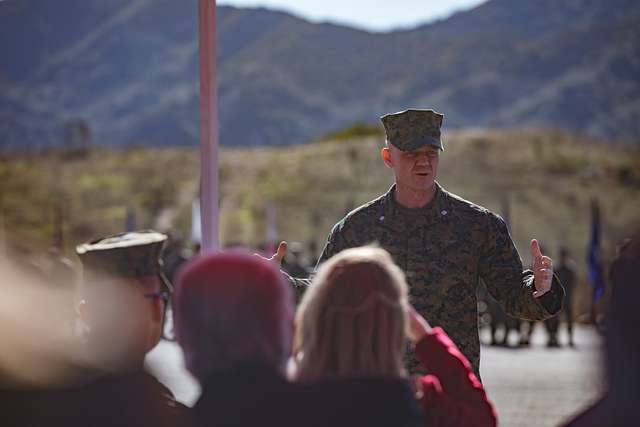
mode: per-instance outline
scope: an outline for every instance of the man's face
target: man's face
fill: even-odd
[[[405,188],[416,191],[422,191],[427,190],[433,187],[437,174],[440,150],[433,146],[424,146],[414,151],[406,152],[402,151],[390,143],[389,146],[382,149],[382,156],[386,165],[394,170],[396,185]]]
[[[94,285],[86,284],[84,291],[84,307],[81,312],[91,331],[90,350],[106,361],[112,360],[115,366],[141,364],[145,354],[157,344],[161,336],[165,302],[158,295],[160,288],[160,280],[155,276],[129,278],[107,278],[100,280],[93,280]]]
[[[162,334],[162,329],[165,311],[165,306],[167,302],[161,298],[160,293],[163,289],[157,276],[149,276],[147,277],[138,278],[138,285],[141,286],[142,295],[144,299],[141,303],[144,308],[143,312],[148,325],[147,346],[147,352],[151,350],[160,341]]]

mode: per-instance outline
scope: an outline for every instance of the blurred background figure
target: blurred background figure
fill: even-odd
[[[288,250],[282,262],[282,268],[290,275],[294,277],[307,278],[311,272],[312,268],[309,263],[303,252],[303,245],[299,242],[290,242],[288,245]]]
[[[608,375],[608,391],[604,398],[571,421],[568,425],[572,427],[603,426],[619,427],[640,425],[640,413],[638,406],[640,395],[640,338],[637,328],[640,323],[640,311],[637,306],[640,299],[640,286],[638,286],[637,269],[640,262],[640,232],[621,248],[619,255],[610,268],[611,300],[605,324],[606,371]]]
[[[167,241],[162,254],[162,271],[171,284],[174,286],[178,271],[189,258],[189,254],[186,249],[184,244],[184,240],[179,232],[174,231],[167,234]]]
[[[556,347],[560,345],[558,338],[558,333],[561,316],[565,319],[567,327],[568,339],[568,346],[575,347],[573,336],[573,289],[575,285],[576,277],[575,268],[566,247],[561,247],[559,253],[559,263],[555,271],[555,273],[564,287],[566,294],[562,312],[558,315],[546,320],[545,324],[548,334],[548,346],[552,347]]]
[[[15,390],[7,393],[6,400],[10,401],[9,425],[111,426],[170,425],[190,425],[190,418],[186,408],[174,400],[171,392],[143,369],[145,355],[160,341],[166,302],[172,289],[161,276],[159,258],[166,236],[152,231],[126,233],[99,239],[77,247],[77,252],[83,264],[84,274],[78,293],[78,321],[83,325],[76,330],[83,332],[74,359],[78,366],[64,383],[49,384],[49,389]]]
[[[533,333],[536,323],[536,321],[518,320],[517,325],[517,329],[519,333],[519,346],[524,347],[528,347],[530,344],[531,337]]]
[[[412,418],[416,398],[423,416],[422,425],[490,426],[496,424],[494,410],[469,363],[441,328],[431,328],[427,321],[408,305],[408,287],[402,272],[393,262],[388,252],[380,248],[363,247],[344,250],[330,259],[320,267],[312,285],[305,294],[296,316],[296,338],[294,347],[297,364],[296,381],[312,385],[314,381],[329,380],[340,387],[316,390],[317,399],[324,402],[325,407],[340,408],[341,411],[326,411],[321,415],[328,425],[342,426],[365,425],[370,426],[415,425],[416,420]],[[403,360],[405,333],[414,345],[416,354],[423,367],[432,374],[415,378],[415,388],[411,390]]]
[[[516,339],[519,339],[520,320],[507,315],[496,300],[489,294],[483,282],[478,288],[478,297],[486,309],[485,313],[489,315],[489,320],[488,324],[490,329],[490,345],[497,345],[506,347],[510,346],[509,337],[516,333]]]
[[[174,304],[177,339],[183,351],[186,367],[202,386],[202,393],[193,410],[202,425],[220,426],[291,425],[309,425],[296,418],[295,395],[286,379],[286,366],[291,350],[294,304],[290,288],[274,264],[259,257],[236,251],[230,251],[202,256],[187,264],[179,276]]]

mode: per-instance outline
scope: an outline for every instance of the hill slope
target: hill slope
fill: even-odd
[[[557,127],[608,139],[623,139],[637,143],[640,126],[640,3],[632,0],[567,0],[563,1],[491,0],[469,11],[412,30],[378,34],[327,24],[313,24],[287,14],[260,9],[218,7],[220,124],[223,145],[291,144],[305,142],[357,121],[375,123],[380,114],[413,106],[431,106],[445,113],[447,127]],[[0,148],[58,144],[68,140],[63,123],[80,118],[87,121],[95,142],[114,145],[133,144],[175,145],[196,144],[198,137],[198,74],[196,1],[140,0],[66,0],[62,3],[43,0],[6,0],[0,3],[0,57],[5,59],[0,64]]]

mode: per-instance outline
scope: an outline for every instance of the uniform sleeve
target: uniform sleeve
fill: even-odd
[[[436,327],[415,346],[415,354],[422,364],[431,374],[421,378],[423,396],[419,399],[423,411],[426,426],[496,426],[496,415],[493,406],[489,401],[482,385],[473,373],[470,364],[441,328]]]
[[[306,290],[311,284],[312,276],[308,278],[300,278],[294,277],[290,275],[281,269],[281,273],[285,279],[289,284],[294,293],[296,303],[300,302]]]
[[[344,249],[350,247],[347,242],[345,229],[344,220],[336,224],[331,231],[328,237],[322,253],[316,264],[314,271],[309,278],[296,278],[291,276],[285,272],[281,271],[285,278],[290,284],[295,294],[297,303],[300,301],[305,291],[311,284],[313,277],[319,266],[330,258]]]
[[[551,290],[540,298],[533,298],[534,286],[534,276],[532,271],[523,269],[522,262],[504,221],[499,216],[488,212],[486,238],[483,243],[478,268],[480,277],[484,282],[490,294],[500,305],[505,312],[514,317],[529,320],[543,320],[556,314],[561,310],[565,292],[557,278],[554,276]]]

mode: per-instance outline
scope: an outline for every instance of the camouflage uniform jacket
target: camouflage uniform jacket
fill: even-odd
[[[436,194],[431,202],[423,208],[409,209],[398,204],[394,198],[395,186],[382,196],[352,211],[333,227],[319,261],[318,265],[344,249],[375,243],[389,252],[397,264],[405,273],[409,289],[410,301],[432,326],[441,326],[469,360],[478,378],[480,353],[476,289],[480,278],[484,281],[489,292],[509,315],[523,319],[541,320],[559,313],[565,292],[555,277],[550,291],[538,300],[533,298],[533,271],[523,269],[522,262],[511,238],[505,223],[498,215],[446,191],[436,183]],[[292,284],[300,291],[309,285],[309,281],[291,278]],[[411,371],[417,371],[415,359],[411,357],[407,364]]]

